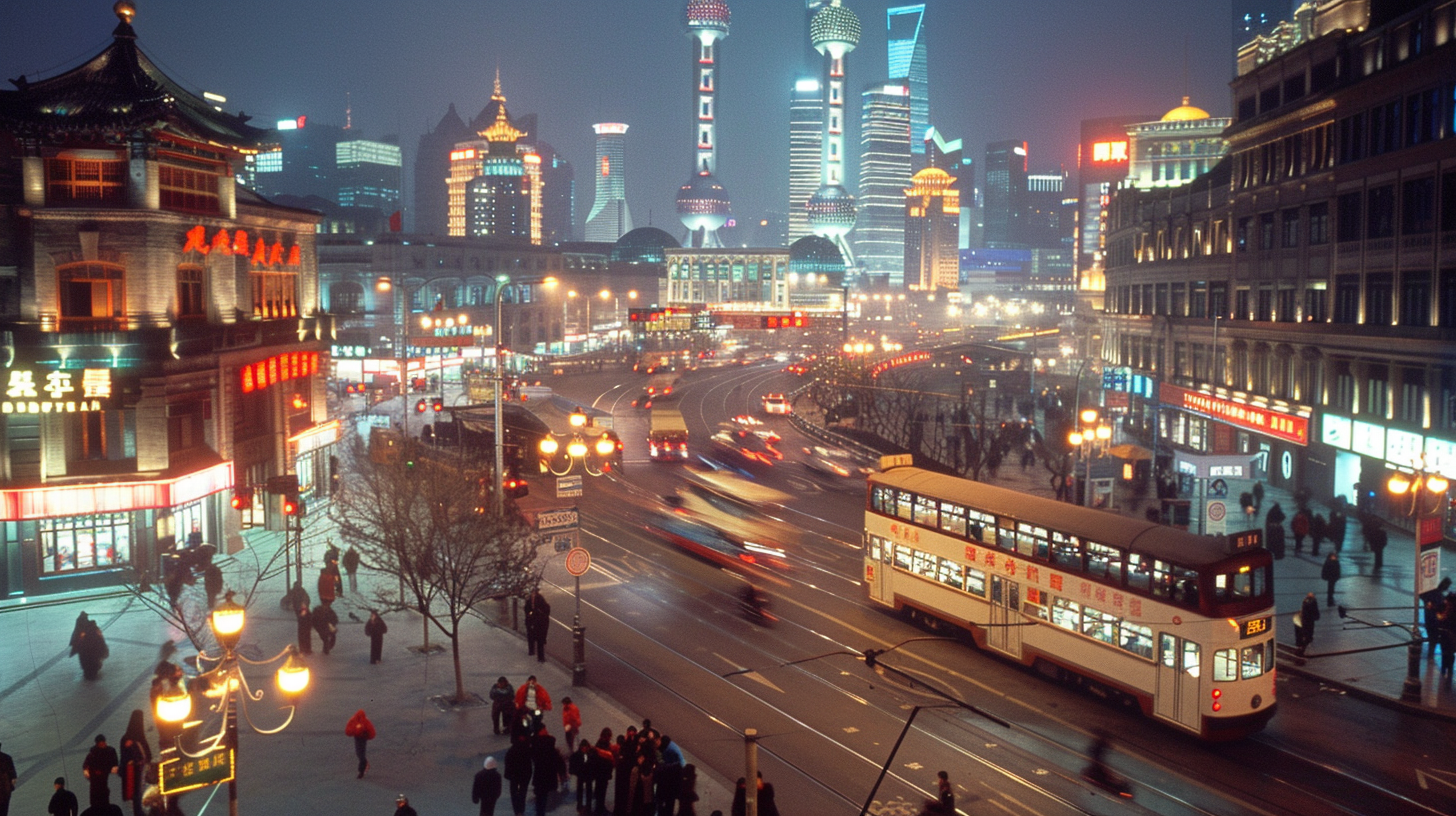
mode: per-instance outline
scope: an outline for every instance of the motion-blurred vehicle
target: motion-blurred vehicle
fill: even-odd
[[[664,408],[653,408],[650,415],[650,427],[648,437],[648,448],[650,458],[656,461],[686,461],[689,456],[688,445],[689,433],[681,413],[678,409],[672,407]]]
[[[640,396],[632,401],[631,406],[649,409],[653,408],[655,403],[661,403],[676,398],[675,390],[679,376],[676,372],[663,373],[659,372],[652,375]]]
[[[771,445],[777,446],[783,439],[776,431],[766,427],[762,421],[745,415],[739,415],[729,421],[720,423],[718,429],[732,432],[736,434],[746,431],[755,435]]]
[[[750,467],[769,466],[783,459],[783,453],[771,443],[752,431],[740,430],[719,430],[710,437],[709,443],[714,453],[728,461]]]
[[[738,571],[746,571],[755,568],[782,571],[789,569],[787,554],[782,548],[737,536],[676,512],[662,512],[649,515],[645,527],[655,535],[684,550],[721,566]]]
[[[784,394],[780,393],[772,393],[763,395],[762,400],[764,412],[771,415],[786,415],[791,413],[791,407],[788,400]]]
[[[812,446],[803,448],[804,457],[803,463],[806,468],[821,475],[838,478],[861,477],[874,471],[874,468],[866,464],[858,457],[844,449],[825,446]]]
[[[797,543],[797,531],[769,514],[773,508],[790,500],[790,495],[730,471],[689,469],[685,479],[669,502],[681,514],[737,536],[775,545]]]

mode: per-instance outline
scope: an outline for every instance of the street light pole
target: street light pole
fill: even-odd
[[[493,484],[495,512],[498,518],[504,516],[504,476],[503,403],[502,396],[504,380],[503,363],[502,314],[502,298],[504,287],[510,280],[508,276],[500,275],[496,277],[496,288],[494,300],[495,314],[494,330],[495,336],[495,386],[493,390],[494,428],[494,465]]]
[[[1443,475],[1429,471],[1422,455],[1420,471],[1412,476],[1398,470],[1387,482],[1387,491],[1394,496],[1410,495],[1410,507],[1406,514],[1414,519],[1413,617],[1408,655],[1407,675],[1403,685],[1401,699],[1407,702],[1419,702],[1422,696],[1422,681],[1420,675],[1421,650],[1423,641],[1420,634],[1420,619],[1422,607],[1422,560],[1427,537],[1432,544],[1440,542],[1444,502],[1450,483]],[[1435,500],[1429,513],[1423,509],[1421,492],[1429,493]],[[1439,564],[1429,573],[1433,581],[1439,573]],[[1434,556],[1439,559],[1439,548]]]

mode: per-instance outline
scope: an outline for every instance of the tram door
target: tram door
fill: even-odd
[[[988,643],[992,648],[1019,659],[1022,651],[1021,633],[1019,609],[1020,597],[1019,584],[1001,577],[992,575],[990,625],[988,636]]]
[[[1201,647],[1198,643],[1167,633],[1160,633],[1156,696],[1154,709],[1158,716],[1195,729],[1201,728],[1200,705]]]

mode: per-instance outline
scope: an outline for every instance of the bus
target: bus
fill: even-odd
[[[799,543],[795,531],[786,524],[768,514],[773,508],[791,500],[788,494],[728,471],[716,470],[694,470],[686,472],[686,478],[669,501],[680,513],[736,536],[775,545]]]
[[[649,457],[656,461],[685,461],[689,458],[688,444],[689,434],[682,413],[677,408],[655,408],[651,410],[648,438]]]
[[[1208,740],[1233,740],[1262,729],[1275,712],[1275,616],[1272,559],[1255,530],[1215,538],[916,468],[896,457],[885,457],[885,471],[868,475],[864,538],[864,578],[870,600],[935,629],[968,630],[977,646],[1061,680],[1135,702],[1147,717]]]

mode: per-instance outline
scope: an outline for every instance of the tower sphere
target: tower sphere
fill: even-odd
[[[856,208],[854,196],[840,184],[827,184],[820,187],[807,203],[810,224],[814,234],[827,237],[841,237],[849,232],[855,224]]]
[[[861,28],[859,18],[850,10],[837,3],[823,7],[810,21],[810,37],[812,46],[821,54],[828,54],[833,58],[837,59],[854,50],[860,40]]]
[[[708,232],[714,232],[726,224],[731,210],[729,197],[722,185],[710,173],[699,173],[681,187],[676,198],[676,208],[683,225],[691,231],[706,228]]]
[[[685,10],[685,16],[687,27],[691,30],[706,29],[716,31],[722,36],[727,36],[730,25],[731,13],[726,0],[688,0]]]

